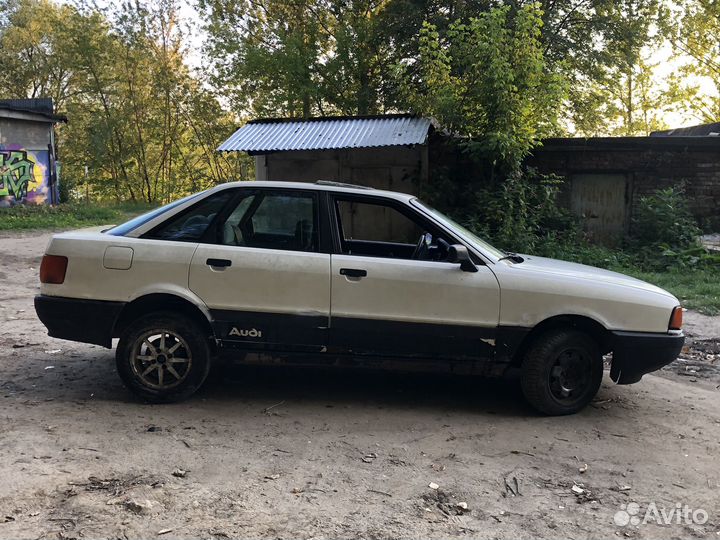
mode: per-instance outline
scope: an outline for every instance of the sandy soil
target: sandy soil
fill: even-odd
[[[232,368],[216,374],[196,398],[184,403],[162,406],[139,403],[121,385],[114,371],[112,350],[48,338],[33,311],[32,299],[37,290],[37,268],[48,234],[0,235],[0,454],[0,538],[225,538],[229,537],[378,538],[463,537],[478,538],[555,537],[717,538],[720,533],[720,392],[716,364],[720,319],[687,314],[694,342],[675,366],[632,386],[615,386],[607,379],[596,401],[581,414],[563,418],[540,418],[524,404],[515,384],[432,376],[277,368]],[[708,512],[706,523],[688,523],[674,515],[671,524],[616,525],[613,516],[637,502],[641,519],[653,507],[670,513],[678,504]]]

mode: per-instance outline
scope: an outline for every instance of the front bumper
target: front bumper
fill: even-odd
[[[37,315],[48,330],[48,335],[57,338],[100,345],[109,348],[111,347],[112,332],[116,321],[125,304],[121,302],[101,301],[37,295],[34,302]]]
[[[685,339],[684,335],[628,332],[613,332],[614,339],[613,356],[610,374],[612,380],[619,384],[631,384],[639,381],[646,374],[657,370],[670,363],[676,359],[682,349]]]

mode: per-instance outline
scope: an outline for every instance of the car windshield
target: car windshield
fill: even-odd
[[[412,203],[425,211],[447,226],[457,231],[467,240],[473,244],[479,249],[497,258],[505,257],[506,253],[495,247],[477,236],[469,230],[445,215],[429,206],[417,199],[412,199]]]
[[[199,196],[205,192],[200,192],[188,196],[136,217],[122,224],[116,226],[104,231],[107,234],[117,236],[123,236],[134,230],[160,215],[173,209]]]

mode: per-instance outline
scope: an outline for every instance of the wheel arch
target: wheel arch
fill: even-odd
[[[551,317],[542,321],[533,327],[525,336],[521,341],[514,353],[512,359],[512,365],[519,366],[526,351],[540,336],[551,330],[559,328],[573,328],[583,332],[590,336],[598,345],[602,354],[608,353],[612,348],[612,333],[600,323],[594,319],[581,315],[567,315],[559,315]]]
[[[186,299],[170,293],[151,293],[138,297],[126,304],[115,321],[112,333],[112,337],[119,337],[129,324],[141,316],[149,313],[161,311],[170,311],[183,314],[198,324],[211,339],[213,350],[215,349],[215,336],[211,322],[208,316],[200,307]]]

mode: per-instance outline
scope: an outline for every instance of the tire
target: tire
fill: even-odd
[[[158,312],[146,315],[130,324],[121,335],[116,354],[116,367],[121,379],[126,386],[140,397],[151,402],[164,403],[186,399],[198,390],[210,373],[211,359],[208,337],[197,324],[188,317],[168,312]]]
[[[602,356],[596,342],[587,334],[571,329],[555,329],[547,332],[534,341],[524,355],[521,371],[521,385],[524,396],[531,406],[545,415],[566,415],[576,413],[585,407],[595,396],[602,382],[603,372]]]

